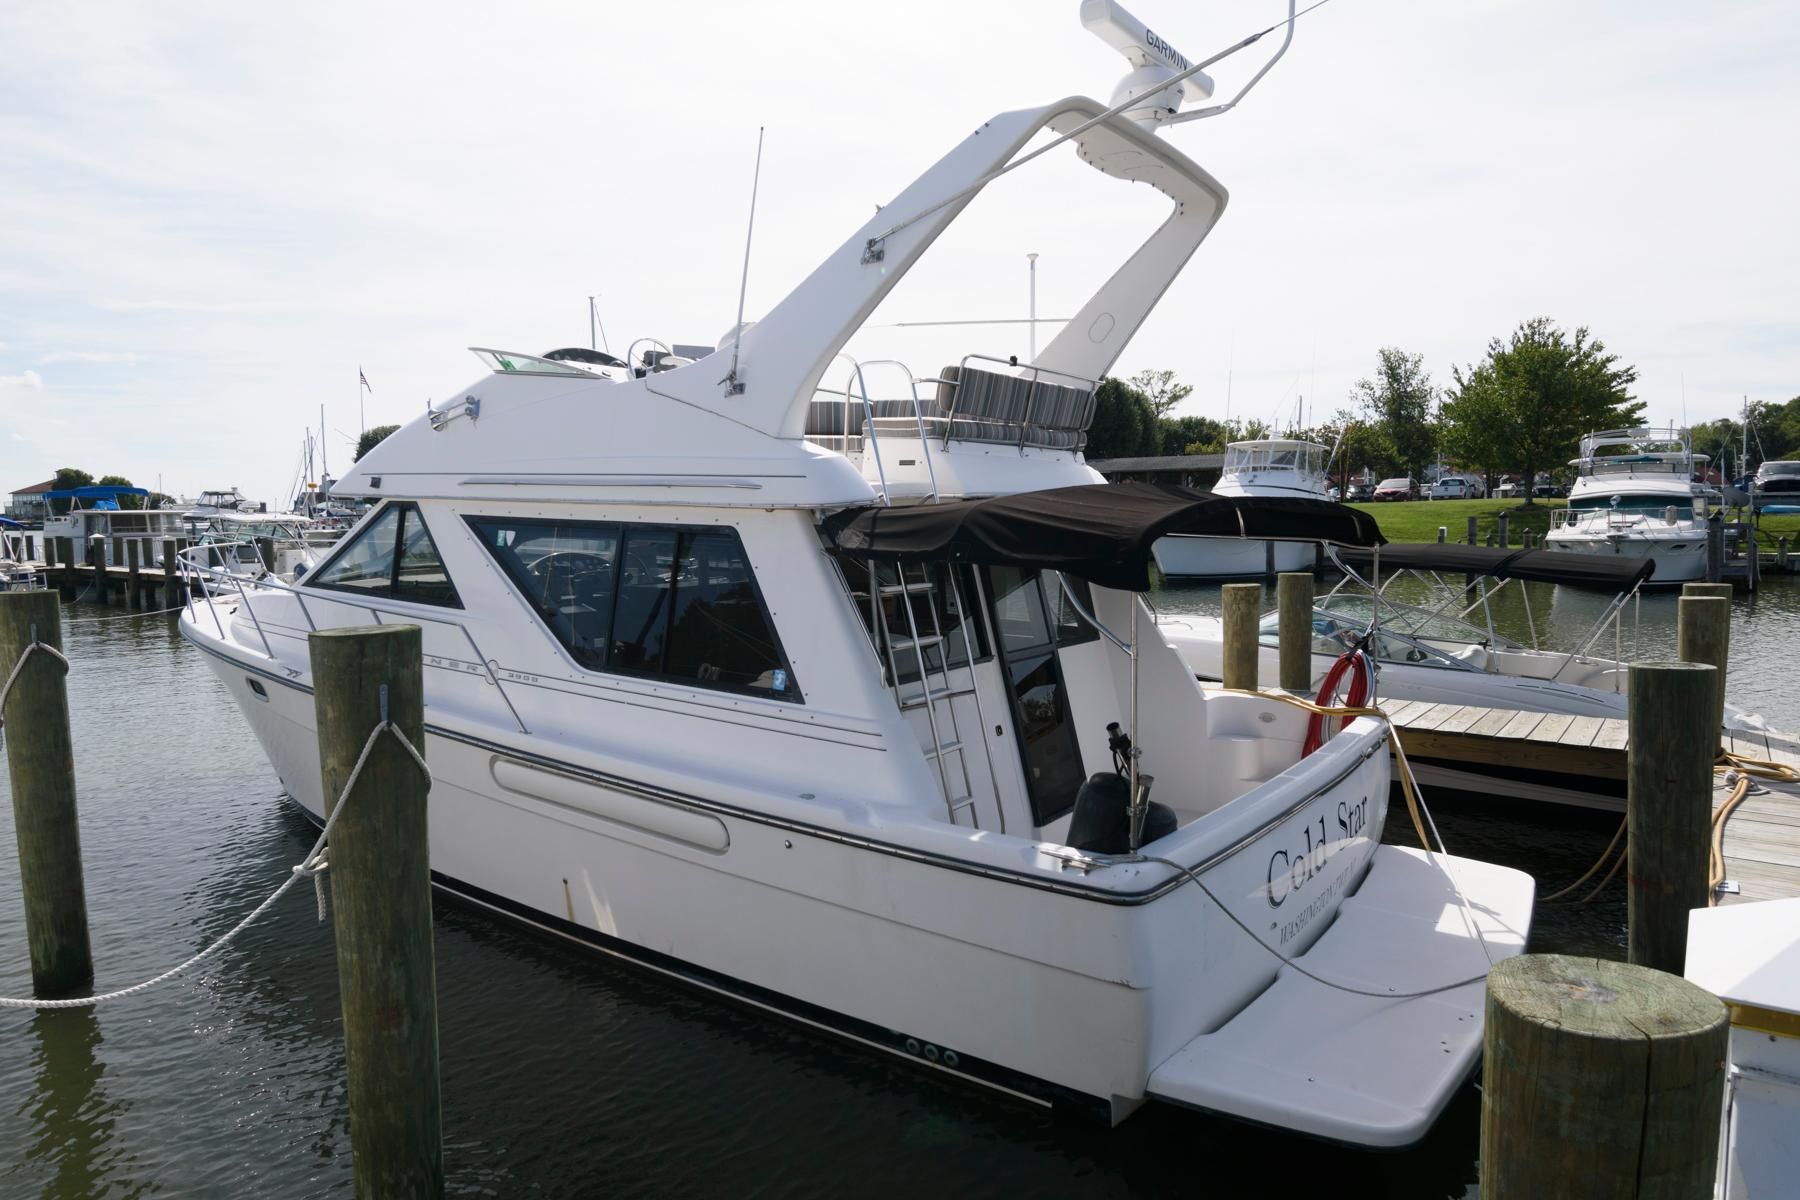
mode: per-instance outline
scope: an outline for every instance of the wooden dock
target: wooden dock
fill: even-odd
[[[1425,787],[1446,786],[1506,796],[1624,812],[1629,724],[1623,719],[1584,717],[1416,701],[1391,704],[1385,710],[1399,733],[1403,749]],[[1800,896],[1800,784],[1760,779],[1730,817],[1724,837],[1725,876],[1740,891],[1718,897],[1720,904]],[[1742,757],[1780,763],[1800,770],[1800,743],[1779,734],[1739,733],[1726,737],[1725,750]],[[1722,773],[1715,773],[1713,799],[1715,813],[1731,793]]]

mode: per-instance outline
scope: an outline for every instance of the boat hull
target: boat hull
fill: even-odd
[[[1151,549],[1159,570],[1166,578],[1241,578],[1262,576],[1271,572],[1269,551],[1273,549],[1273,572],[1312,571],[1317,552],[1313,543],[1277,542],[1222,538],[1190,537],[1165,537],[1157,540]]]
[[[1707,569],[1706,536],[1704,530],[1694,529],[1648,536],[1599,531],[1590,532],[1577,525],[1551,531],[1545,536],[1546,549],[1598,554],[1611,554],[1654,561],[1655,570],[1647,586],[1663,585],[1703,579]]]
[[[1143,866],[1010,873],[885,840],[878,826],[860,829],[758,815],[727,798],[680,795],[594,770],[565,745],[445,724],[428,725],[425,752],[432,770],[430,860],[437,885],[487,908],[741,999],[1034,1101],[1072,1101],[1118,1121],[1147,1099],[1151,1071],[1188,1040],[1238,1013],[1269,985],[1280,963],[1191,883],[1172,875],[1139,890],[1105,891],[1091,884],[1104,871],[1143,874]],[[1385,822],[1390,768],[1383,729],[1366,720],[1294,771],[1267,784],[1269,803],[1238,804],[1230,851],[1189,864],[1246,926],[1269,928],[1269,913],[1312,912],[1317,922],[1288,929],[1281,952],[1303,953],[1369,870]],[[295,802],[317,822],[323,814],[312,698],[305,680],[202,630],[190,617],[182,632],[209,654]]]

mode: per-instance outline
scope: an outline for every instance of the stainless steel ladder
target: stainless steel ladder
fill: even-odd
[[[930,741],[924,753],[936,766],[951,823],[960,825],[959,816],[966,809],[971,827],[980,828],[966,746],[954,708],[957,697],[973,696],[979,729],[985,729],[985,717],[974,681],[975,651],[969,635],[970,614],[964,603],[953,567],[946,572],[970,675],[969,685],[959,687],[951,684],[949,645],[942,628],[937,601],[938,584],[932,579],[930,564],[917,564],[916,579],[905,562],[892,562],[896,582],[884,583],[883,563],[869,562],[871,623],[878,632],[887,675],[902,713],[923,708],[927,717]],[[899,655],[910,653],[918,668],[917,692],[909,696],[901,678]],[[885,600],[895,598],[905,617],[905,632],[897,634],[887,619]],[[930,631],[922,628],[911,601],[914,595],[925,595],[930,616]],[[947,761],[954,755],[961,789],[953,787],[953,773]],[[932,667],[928,650],[937,650],[937,668]],[[998,788],[996,783],[995,800],[998,812]]]

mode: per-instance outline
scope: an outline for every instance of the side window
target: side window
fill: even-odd
[[[589,669],[604,669],[615,593],[615,572],[620,535],[617,525],[550,521],[517,521],[500,518],[472,517],[468,522],[480,541],[578,664]]]
[[[676,528],[473,516],[467,520],[477,537],[579,665],[589,669],[655,677],[797,701],[802,699],[767,616],[736,530],[713,528]]]
[[[1098,640],[1098,630],[1081,615],[1081,610],[1093,613],[1093,602],[1088,582],[1083,579],[1046,571],[1040,575],[1050,609],[1055,615],[1056,640],[1059,645],[1067,646]],[[1079,608],[1070,600],[1070,591],[1079,602]]]
[[[879,620],[886,624],[890,636],[898,640],[909,636],[908,617],[902,603],[912,608],[912,621],[923,636],[942,631],[943,645],[928,642],[924,652],[928,669],[934,672],[944,669],[946,654],[950,668],[967,666],[971,647],[978,661],[990,657],[986,628],[978,616],[971,619],[965,633],[959,601],[973,612],[978,602],[972,567],[964,566],[940,562],[928,564],[926,579],[930,587],[918,588],[918,569],[907,567],[907,588],[901,589],[898,569],[892,561],[877,562],[874,576],[882,589],[876,601],[880,609]],[[879,648],[881,637],[877,615],[870,605],[870,571],[867,563],[848,558],[837,559],[853,605],[873,641]],[[895,656],[900,682],[915,682],[919,677],[917,655],[903,650]]]
[[[418,508],[410,503],[390,503],[323,567],[305,580],[310,586],[447,607],[461,607],[459,599]]]

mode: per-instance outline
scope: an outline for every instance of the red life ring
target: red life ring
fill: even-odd
[[[1353,677],[1342,707],[1363,707],[1370,696],[1371,669],[1367,654],[1360,650],[1351,650],[1340,656],[1326,674],[1316,700],[1321,707],[1339,707],[1335,699],[1346,672],[1353,672]],[[1308,756],[1319,748],[1326,739],[1326,714],[1314,712],[1311,716],[1303,748],[1302,757]],[[1347,726],[1354,717],[1344,716],[1340,728]]]

